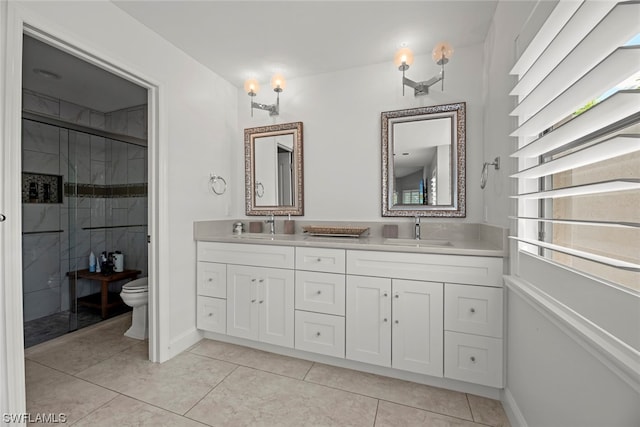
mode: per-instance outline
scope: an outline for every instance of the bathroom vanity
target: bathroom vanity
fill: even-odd
[[[358,239],[266,234],[212,235],[196,232],[197,248],[197,326],[207,337],[376,373],[377,366],[386,368],[382,373],[407,378],[406,373],[419,374],[422,378],[443,379],[436,384],[460,389],[466,388],[456,381],[499,389],[503,387],[503,298],[502,281],[504,248],[480,240],[466,241],[391,239],[368,237]]]

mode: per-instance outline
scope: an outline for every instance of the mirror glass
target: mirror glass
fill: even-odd
[[[436,106],[386,112],[382,112],[382,138],[383,216],[413,216],[460,217],[466,216],[465,201],[465,103],[457,103]]]
[[[283,124],[245,129],[245,151],[246,211],[247,215],[303,215],[302,136],[302,122]]]

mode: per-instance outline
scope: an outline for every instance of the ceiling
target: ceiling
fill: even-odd
[[[23,44],[23,87],[30,90],[106,113],[137,105],[147,104],[147,90],[91,64],[33,38],[25,36]],[[45,74],[33,70],[45,70]]]
[[[429,54],[437,42],[446,40],[455,48],[480,43],[485,40],[498,0],[392,1],[168,1],[116,1],[117,6],[237,87],[242,87],[244,80],[251,77],[267,82],[275,72],[279,72],[289,79],[391,61],[396,50],[404,43],[417,54]]]
[[[309,1],[301,0],[279,1],[176,1],[154,0],[112,2],[137,20],[237,87],[242,87],[245,79],[252,77],[266,83],[276,71],[290,79],[391,61],[396,50],[404,43],[417,54],[429,54],[436,43],[446,40],[455,48],[482,43],[486,37],[498,0],[392,1]],[[146,103],[146,91],[132,83],[32,38],[25,37],[23,83],[26,88],[105,112]],[[46,78],[33,72],[34,69],[43,69],[59,75],[60,79]]]

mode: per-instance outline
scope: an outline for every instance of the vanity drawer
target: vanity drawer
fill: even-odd
[[[206,331],[226,334],[226,299],[208,297],[202,296],[197,296],[197,328]]]
[[[295,313],[295,348],[302,350],[331,356],[345,358],[345,317],[329,315],[296,310]]]
[[[202,261],[232,264],[267,267],[293,269],[294,265],[295,252],[293,247],[255,244],[235,243],[203,242],[199,241],[197,244],[197,260]]]
[[[427,280],[435,282],[466,283],[472,285],[491,286],[502,287],[503,259],[499,258],[472,256],[432,254],[347,250],[346,274],[355,275],[385,277],[412,280]]]
[[[295,309],[345,316],[345,276],[340,274],[311,272],[307,271],[296,271],[295,282]]]
[[[213,263],[201,261],[197,263],[197,294],[205,296],[221,298],[226,298],[226,264]]]
[[[345,274],[345,251],[340,249],[317,248],[299,247],[296,250],[296,270],[303,270]]]
[[[468,333],[501,338],[503,333],[503,288],[498,288],[452,284],[445,283],[445,330]]]
[[[445,331],[444,377],[499,388],[503,388],[502,373],[502,366],[503,352],[501,339]]]

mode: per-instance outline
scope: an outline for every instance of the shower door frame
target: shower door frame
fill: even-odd
[[[148,91],[148,258],[149,292],[149,359],[159,363],[169,358],[169,318],[158,314],[169,312],[168,287],[163,284],[169,276],[169,254],[167,241],[169,234],[167,192],[168,185],[167,160],[168,143],[166,124],[167,107],[165,98],[158,96],[166,90],[161,83],[129,65],[116,60],[106,53],[84,44],[77,36],[14,2],[1,2],[0,7],[0,22],[7,22],[5,32],[0,34],[0,64],[6,73],[0,87],[5,94],[1,111],[2,149],[2,207],[7,218],[4,223],[0,265],[2,271],[0,297],[4,318],[0,325],[0,373],[5,380],[0,387],[0,408],[4,413],[26,413],[23,327],[21,186],[17,184],[21,182],[22,58],[23,33],[28,35],[139,85]]]

